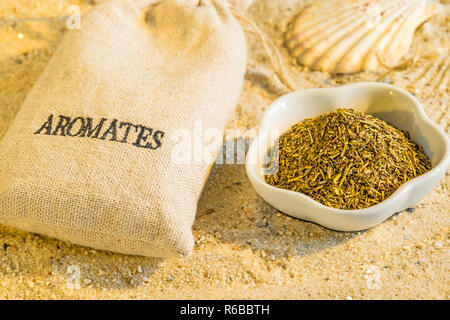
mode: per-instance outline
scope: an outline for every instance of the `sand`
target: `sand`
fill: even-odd
[[[85,248],[35,234],[26,233],[6,226],[0,226],[0,299],[400,299],[448,299],[450,294],[449,254],[450,174],[445,177],[432,193],[410,210],[398,213],[383,223],[364,232],[346,233],[332,231],[311,223],[291,218],[279,212],[263,201],[250,186],[243,165],[214,165],[201,197],[193,230],[196,242],[192,255],[186,259],[177,258],[164,260],[129,256]],[[426,114],[450,134],[449,92],[450,1],[443,1],[447,10],[420,27],[403,65],[376,73],[362,73],[351,76],[332,76],[296,65],[282,45],[282,35],[290,18],[311,1],[291,0],[256,0],[246,13],[280,49],[285,72],[297,89],[332,86],[359,81],[382,81],[392,83],[411,91],[423,102]],[[0,4],[0,138],[4,135],[26,96],[65,33],[69,5],[76,5],[83,13],[100,1],[62,0],[2,0]],[[236,136],[246,136],[245,129],[256,128],[263,112],[274,99],[288,91],[277,79],[258,38],[244,25],[248,31],[249,57],[248,70],[240,103],[228,127],[241,130]]]

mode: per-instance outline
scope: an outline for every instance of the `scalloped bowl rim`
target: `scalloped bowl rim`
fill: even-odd
[[[302,193],[275,187],[268,184],[264,181],[261,175],[254,172],[255,167],[261,168],[257,153],[257,146],[267,138],[258,136],[252,143],[249,149],[246,160],[246,170],[251,182],[260,184],[267,188],[275,193],[279,192],[288,194],[293,197],[309,202],[318,208],[325,209],[327,213],[343,216],[359,216],[357,217],[376,215],[380,214],[380,211],[389,210],[394,204],[400,196],[414,185],[425,183],[431,176],[438,175],[442,169],[448,167],[450,160],[450,143],[445,133],[437,124],[427,117],[421,103],[417,98],[407,91],[403,89],[389,84],[374,82],[360,82],[358,83],[350,84],[337,87],[323,88],[316,88],[301,90],[289,93],[278,98],[268,107],[264,114],[261,124],[267,121],[267,117],[276,109],[281,101],[296,95],[312,93],[319,91],[324,92],[328,91],[332,92],[341,90],[343,88],[363,86],[377,86],[388,90],[397,92],[411,100],[413,108],[417,111],[420,116],[419,120],[429,124],[441,137],[445,143],[445,149],[444,154],[438,163],[429,171],[424,174],[412,179],[401,185],[398,189],[382,202],[367,208],[351,210],[337,209],[322,204],[308,196]],[[249,164],[251,157],[256,159],[256,164]]]

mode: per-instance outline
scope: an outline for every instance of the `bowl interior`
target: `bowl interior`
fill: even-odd
[[[271,130],[275,129],[281,134],[286,131],[293,125],[305,119],[315,117],[339,108],[351,108],[377,117],[400,129],[408,131],[412,139],[423,147],[425,152],[429,157],[434,167],[443,160],[447,151],[447,142],[443,134],[439,132],[439,128],[427,118],[418,100],[406,91],[389,85],[377,83],[361,83],[334,88],[318,89],[312,89],[291,93],[274,102],[267,111],[261,123],[261,129]],[[269,145],[274,145],[278,136],[271,135]],[[263,156],[265,152],[261,152],[258,157]]]

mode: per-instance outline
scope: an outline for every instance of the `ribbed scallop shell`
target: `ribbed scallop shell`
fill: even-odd
[[[434,92],[439,91],[446,92],[450,93],[449,89],[450,87],[450,59],[448,55],[443,55],[431,64],[425,66],[421,68],[414,69],[409,72],[403,74],[403,76],[407,76],[411,83],[413,83],[416,87],[421,88],[426,87],[432,89]]]
[[[409,84],[406,88],[418,95],[422,101],[426,103],[429,116],[445,130],[445,131],[450,132],[450,108],[448,108],[450,93],[450,63],[449,52],[448,51],[431,63],[427,63],[423,64],[419,63],[415,66],[403,72],[399,72],[394,76],[407,79]],[[430,97],[431,101],[427,101]]]
[[[395,66],[409,50],[416,28],[433,15],[443,9],[442,5],[432,0],[318,0],[302,12],[292,21],[286,34],[286,45],[291,55],[296,58],[299,63],[312,68],[333,73],[353,73],[365,70],[376,71],[380,65]]]

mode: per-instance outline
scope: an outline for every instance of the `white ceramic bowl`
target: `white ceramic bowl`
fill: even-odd
[[[393,214],[412,206],[426,196],[439,182],[445,174],[450,162],[450,145],[447,135],[433,122],[426,116],[420,102],[410,93],[402,89],[388,84],[363,82],[344,86],[331,88],[311,89],[290,93],[276,100],[265,112],[257,138],[252,143],[249,149],[246,160],[246,170],[251,183],[259,195],[275,208],[294,217],[313,222],[334,230],[345,231],[355,231],[364,230],[374,226],[389,218]],[[293,125],[307,118],[312,118],[341,107],[352,108],[376,116],[401,129],[407,130],[413,140],[422,146],[432,162],[432,169],[428,172],[405,183],[390,196],[382,202],[371,207],[359,210],[346,210],[334,209],[320,203],[301,193],[274,187],[264,182],[263,163],[269,146],[274,144],[279,135],[285,132]],[[280,130],[278,135],[269,134],[271,129]]]

